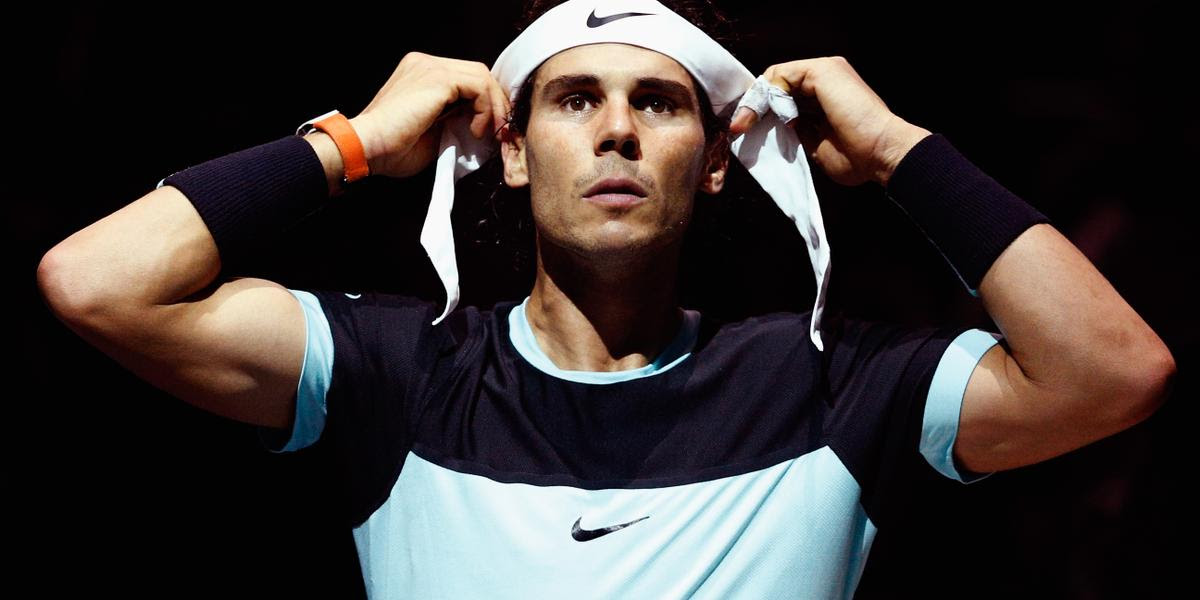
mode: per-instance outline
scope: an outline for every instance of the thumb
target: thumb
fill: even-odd
[[[741,134],[749,130],[755,123],[758,119],[757,115],[754,111],[744,106],[739,108],[731,122],[730,129],[733,134]]]

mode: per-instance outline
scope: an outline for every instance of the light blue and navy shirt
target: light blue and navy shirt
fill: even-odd
[[[461,307],[436,326],[429,325],[441,312],[434,304],[399,295],[290,290],[304,308],[308,342],[291,430],[261,429],[264,444],[274,452],[307,448],[329,453],[370,598],[851,598],[878,530],[894,520],[918,468],[969,484],[988,475],[965,472],[952,456],[965,384],[981,357],[1001,336],[963,327],[916,329],[825,315],[826,352],[817,351],[808,336],[809,313],[775,313],[726,324],[688,310],[679,334],[652,364],[633,370],[605,373],[560,370],[541,350],[524,315],[525,302],[505,301],[487,309]]]

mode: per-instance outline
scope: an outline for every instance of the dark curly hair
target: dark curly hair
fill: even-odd
[[[512,249],[511,269],[519,273],[530,274],[536,249],[534,238],[534,226],[528,186],[516,189],[509,188],[503,180],[501,159],[497,156],[478,181],[479,186],[493,186],[481,207],[485,213],[477,220],[475,228],[475,244]],[[662,4],[686,19],[728,49],[740,40],[734,28],[735,22],[720,11],[711,0],[659,0]],[[685,240],[685,249],[698,243],[711,249],[714,243],[731,241],[716,226],[728,211],[732,198],[723,193],[704,203],[697,203]],[[729,115],[719,116],[713,113],[711,102],[703,88],[693,77],[693,86],[696,91],[701,109],[706,145],[711,148],[715,144],[729,144]],[[524,135],[530,118],[532,89],[537,72],[536,68],[525,81],[519,91],[507,120],[510,131]],[[529,0],[516,26],[517,31],[522,31],[553,7],[565,0]]]

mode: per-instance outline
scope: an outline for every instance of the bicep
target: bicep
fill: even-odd
[[[151,307],[112,328],[121,333],[105,335],[110,355],[155,386],[206,411],[251,424],[287,429],[292,421],[306,346],[306,322],[300,303],[285,287],[265,279],[241,278],[224,283],[209,294],[190,301]]]
[[[958,432],[953,454],[966,468],[979,472],[1001,471],[1037,463],[1061,455],[1119,431],[1122,426],[1111,422],[1094,398],[1087,398],[1064,387],[1044,384],[1028,378],[1004,344],[996,344],[983,355],[970,375],[963,397]]]

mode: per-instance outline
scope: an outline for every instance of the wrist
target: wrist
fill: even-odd
[[[358,131],[364,128],[362,119],[357,120],[358,128],[343,113],[333,110],[302,123],[296,130],[296,134],[303,137],[308,145],[318,157],[325,176],[329,197],[335,196],[358,187],[356,183],[371,175],[370,163],[367,158],[366,147],[363,141],[364,136]]]
[[[383,153],[382,146],[368,117],[361,114],[348,120],[350,124],[358,136],[363,147],[364,154],[371,174],[375,174],[381,171],[378,162]]]
[[[888,136],[890,142],[882,153],[881,166],[876,175],[876,181],[886,189],[896,169],[904,158],[915,145],[933,133],[929,130],[906,122],[898,117],[894,117],[895,133]]]

